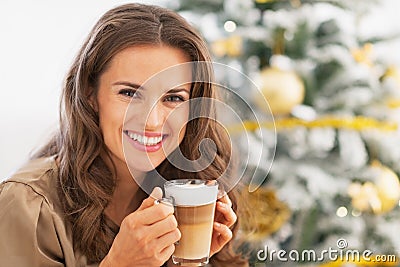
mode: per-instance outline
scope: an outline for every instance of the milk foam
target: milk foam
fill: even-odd
[[[175,205],[180,206],[197,206],[209,204],[216,201],[218,192],[218,185],[206,185],[203,183],[199,184],[183,183],[175,183],[177,184],[171,183],[173,184],[167,184],[165,188],[165,193],[167,198],[173,197]]]

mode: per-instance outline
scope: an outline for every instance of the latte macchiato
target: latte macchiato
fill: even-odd
[[[215,207],[218,191],[218,185],[216,181],[188,180],[175,180],[166,182],[165,189],[166,198],[172,199],[175,207],[175,213],[178,223],[178,227],[182,235],[180,240],[176,247],[172,258],[175,264],[181,265],[200,266],[208,264],[213,226]]]

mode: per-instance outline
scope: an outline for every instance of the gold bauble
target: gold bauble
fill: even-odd
[[[348,191],[348,193],[352,199],[351,203],[354,208],[362,212],[371,211],[372,207],[379,208],[380,206],[380,201],[378,197],[378,193],[376,187],[373,183],[369,182],[367,182],[363,184],[357,183],[353,183],[349,186]]]
[[[241,193],[240,198],[242,205],[244,205],[244,210],[240,215],[240,228],[244,238],[247,240],[256,241],[260,241],[266,238],[266,237],[280,229],[283,224],[289,219],[291,213],[288,207],[285,203],[278,199],[273,189],[265,187],[261,187],[251,193],[246,190]]]
[[[387,167],[382,165],[376,162],[372,165],[378,169],[380,173],[377,180],[376,185],[378,193],[378,197],[381,202],[381,207],[375,212],[380,213],[388,212],[393,209],[398,204],[400,197],[400,185],[398,176],[390,169]]]
[[[352,200],[352,206],[359,211],[371,211],[376,214],[380,214],[389,212],[399,203],[400,195],[400,184],[398,176],[393,171],[387,167],[382,165],[378,162],[373,162],[371,167],[376,175],[373,182],[365,182],[364,184],[356,183],[352,183],[349,187],[348,192]]]
[[[264,98],[259,96],[255,97],[255,102],[263,111],[270,112],[265,102],[266,99],[274,116],[275,115],[286,115],[290,113],[295,106],[300,104],[303,102],[305,94],[305,89],[303,81],[300,78],[295,72],[283,70],[276,67],[264,68],[260,73],[260,81],[261,83],[260,90]]]

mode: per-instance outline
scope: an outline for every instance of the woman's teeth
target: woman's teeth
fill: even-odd
[[[127,133],[130,138],[138,142],[143,145],[149,146],[154,145],[162,141],[162,136],[154,137],[149,137],[143,136],[135,133],[131,133],[129,132]]]

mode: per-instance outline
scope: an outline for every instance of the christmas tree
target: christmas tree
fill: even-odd
[[[303,251],[313,249],[317,255],[325,249],[370,251],[375,255],[382,254],[399,256],[400,250],[400,188],[398,175],[400,171],[400,135],[398,129],[400,105],[400,64],[383,56],[378,52],[395,53],[384,49],[391,43],[399,38],[399,32],[365,34],[360,29],[369,12],[380,5],[382,1],[338,0],[182,0],[169,3],[170,7],[178,11],[194,23],[209,43],[214,56],[214,60],[240,70],[253,80],[269,103],[269,107],[253,97],[251,92],[240,92],[255,105],[256,113],[272,112],[274,120],[261,123],[263,129],[253,129],[254,138],[250,144],[256,150],[260,142],[268,145],[268,140],[260,140],[258,132],[263,131],[263,139],[276,135],[277,140],[274,160],[270,168],[260,168],[264,171],[253,186],[254,192],[249,194],[252,212],[258,215],[256,219],[242,218],[241,230],[249,246],[252,264],[259,266],[290,266],[304,264],[308,266],[344,266],[345,260],[328,258],[299,262],[263,261],[256,252],[261,248]],[[374,263],[369,262],[367,266],[395,266],[400,263]],[[248,232],[255,224],[258,229],[254,232]],[[361,260],[354,265],[364,266]],[[395,23],[386,25],[395,29]],[[259,165],[270,166],[268,161]]]

